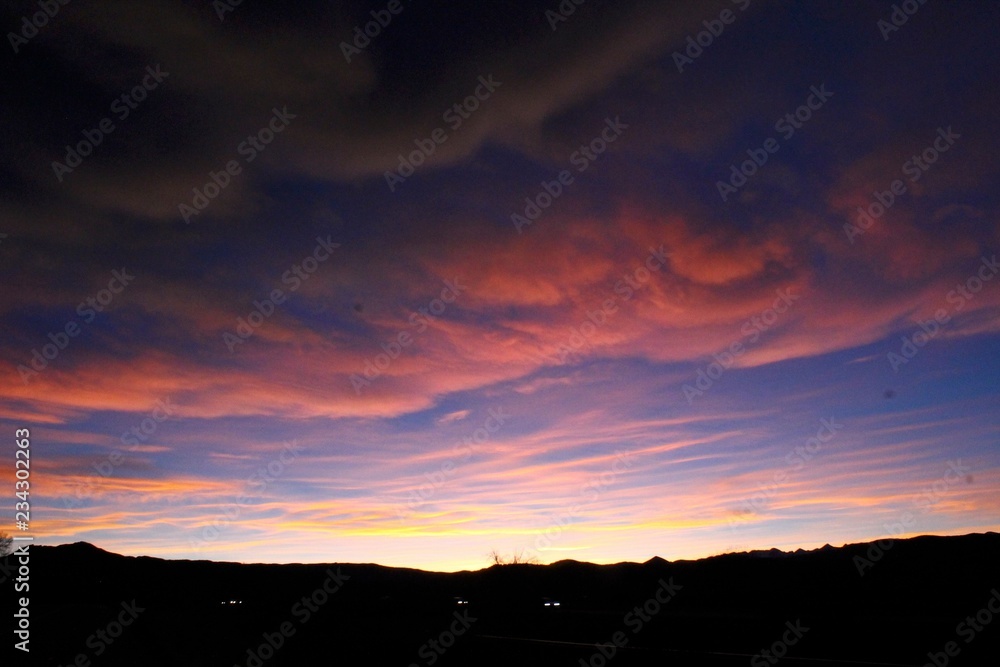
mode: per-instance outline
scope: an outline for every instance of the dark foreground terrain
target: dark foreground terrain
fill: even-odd
[[[775,551],[725,555],[697,561],[630,563],[606,566],[566,561],[547,566],[506,565],[473,572],[446,574],[363,565],[253,565],[124,557],[84,544],[31,548],[31,655],[13,651],[15,664],[244,667],[354,665],[394,666],[621,665],[996,665],[1000,647],[1000,534],[989,533],[954,537],[927,537],[787,554]],[[5,601],[21,596],[12,592],[11,557],[1,577]],[[8,647],[14,643],[12,615],[6,612]]]

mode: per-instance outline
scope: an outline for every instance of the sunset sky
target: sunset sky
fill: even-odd
[[[813,548],[904,535],[1000,531],[1000,156],[996,3],[796,3],[765,0],[475,3],[383,2],[220,3],[132,1],[64,4],[49,18],[33,3],[6,3],[0,216],[0,419],[8,442],[0,479],[13,489],[13,431],[31,429],[31,532],[41,545],[86,541],[122,554],[253,562],[367,562],[440,570],[485,568],[489,551],[605,563],[699,557],[732,550]],[[15,532],[11,498],[1,530]]]

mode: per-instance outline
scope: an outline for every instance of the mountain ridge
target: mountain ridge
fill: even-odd
[[[563,559],[546,564],[529,563],[490,565],[476,570],[438,571],[412,567],[386,565],[370,562],[329,561],[310,563],[282,563],[227,561],[216,561],[208,559],[167,558],[145,555],[133,556],[122,554],[104,549],[90,542],[82,541],[57,545],[32,545],[32,552],[52,550],[60,555],[77,552],[83,555],[100,555],[128,559],[144,559],[173,563],[209,563],[223,565],[269,566],[329,566],[334,565],[360,567],[369,567],[439,574],[475,573],[495,568],[518,567],[549,567],[570,564],[576,564],[599,567],[612,567],[630,565],[654,565],[702,562],[720,558],[742,557],[761,558],[784,558],[809,554],[837,552],[875,545],[887,541],[897,545],[932,540],[966,539],[977,537],[999,537],[1000,533],[992,531],[983,531],[950,536],[927,534],[903,538],[882,538],[868,542],[858,542],[846,543],[840,546],[825,545],[811,549],[798,548],[792,551],[786,551],[776,548],[719,553],[694,559],[669,560],[656,555],[645,561],[622,561],[614,563],[596,563],[571,559]]]
[[[525,641],[550,660],[533,664],[577,664],[622,631],[636,649],[617,656],[615,666],[666,664],[663,657],[685,652],[698,656],[693,665],[735,664],[723,654],[750,657],[776,642],[790,621],[811,629],[795,650],[805,660],[924,665],[928,653],[956,640],[956,625],[977,614],[1000,588],[1000,534],[989,532],[954,536],[922,536],[789,552],[762,550],[675,561],[654,557],[642,563],[595,564],[567,559],[546,565],[496,565],[475,571],[439,572],[353,563],[261,564],[166,559],[115,554],[85,542],[31,548],[32,657],[41,665],[74,665],[76,656],[97,657],[86,649],[95,632],[114,627],[125,609],[143,610],[132,628],[100,658],[101,666],[165,665],[263,667],[328,663],[332,651],[357,657],[359,664],[431,666],[415,659],[420,648],[456,623],[475,620],[468,633],[434,667],[526,664],[520,659]],[[1000,652],[1000,621],[962,651],[967,665],[991,664],[987,658]],[[248,655],[280,627],[290,628],[281,652],[267,661]],[[788,656],[782,664],[804,664]]]

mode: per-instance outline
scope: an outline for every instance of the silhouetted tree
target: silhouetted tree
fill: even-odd
[[[12,544],[13,540],[9,535],[3,532],[0,532],[0,557],[5,556],[11,552],[12,548]]]
[[[509,557],[505,557],[494,548],[487,555],[491,562],[495,565],[537,564],[537,558],[533,556],[529,557],[525,554],[523,550],[519,550]]]

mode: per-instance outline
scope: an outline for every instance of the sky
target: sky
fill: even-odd
[[[728,551],[807,548],[921,534],[953,535],[1000,529],[1000,224],[996,4],[972,2],[567,2],[523,0],[463,5],[423,2],[133,2],[69,3],[5,3],[0,178],[0,423],[6,435],[3,487],[14,487],[14,432],[30,430],[30,533],[40,545],[86,541],[125,555],[259,562],[367,562],[445,571],[486,567],[491,550],[547,563],[569,558],[600,563],[695,558]],[[6,531],[17,534],[10,500]]]

